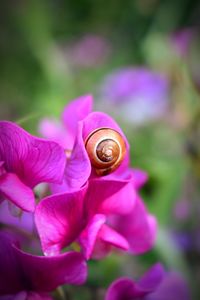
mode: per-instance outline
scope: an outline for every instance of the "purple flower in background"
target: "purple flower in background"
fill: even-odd
[[[0,299],[18,300],[46,300],[52,299],[49,295],[50,292],[56,289],[59,285],[68,284],[72,284],[77,285],[82,284],[85,282],[87,274],[87,269],[85,261],[80,253],[70,252],[57,256],[53,257],[35,256],[24,252],[18,248],[18,243],[15,237],[1,231],[0,236]]]
[[[190,201],[187,199],[182,199],[180,200],[175,203],[174,212],[174,217],[179,220],[182,221],[186,220],[190,217],[191,213],[191,209],[192,209]]]
[[[128,67],[117,70],[106,77],[101,87],[100,98],[102,102],[101,105],[108,107],[112,111],[114,110],[122,118],[127,121],[140,124],[160,117],[164,114],[168,106],[169,88],[169,83],[167,79],[163,74],[155,72],[143,67]]]
[[[110,52],[110,45],[108,41],[103,37],[98,35],[89,35],[89,34],[84,36],[72,44],[68,51],[69,53],[70,62],[71,62],[76,66],[88,68],[86,67],[94,67],[103,63],[104,63]]]
[[[172,34],[171,39],[171,43],[173,48],[178,55],[182,58],[183,58],[185,63],[187,64],[189,73],[190,73],[191,78],[195,85],[198,90],[200,91],[200,72],[199,57],[200,41],[199,28],[194,26],[195,27],[184,28]]]
[[[188,255],[192,254],[192,257],[196,252],[197,257],[200,249],[200,225],[198,215],[199,217],[200,206],[198,201],[194,201],[190,199],[184,198],[175,203],[174,212],[175,221],[177,221],[175,228],[172,229],[171,232],[172,239],[175,244],[180,250]],[[180,226],[180,221],[181,223],[182,226]]]
[[[189,300],[190,298],[189,292],[186,281],[176,272],[166,272],[161,264],[157,263],[139,280],[135,281],[129,278],[123,277],[113,282],[109,288],[106,295],[105,300],[175,300],[179,299],[184,300]]]
[[[180,251],[185,252],[193,251],[195,247],[192,234],[190,233],[192,232],[183,231],[182,233],[181,231],[179,232],[175,230],[174,229],[171,233],[171,238],[175,245]]]
[[[13,123],[5,121],[1,121],[0,124],[0,196],[1,200],[6,199],[12,202],[13,204],[26,211],[33,211],[35,206],[34,195],[32,189],[38,184],[42,182],[57,183],[62,181],[66,158],[63,150],[59,145],[52,141],[48,141],[33,136],[28,133],[17,125]]]
[[[187,28],[180,30],[172,34],[171,39],[172,47],[173,45],[174,49],[177,53],[183,57],[188,55],[191,44],[195,34],[195,30],[191,28]]]
[[[147,178],[147,174],[142,171],[129,168],[129,145],[122,131],[115,121],[106,114],[98,112],[91,112],[92,102],[91,96],[84,96],[74,101],[65,108],[63,116],[64,124],[69,142],[71,148],[67,149],[68,157],[63,183],[59,185],[53,185],[52,188],[54,195],[47,197],[40,202],[36,210],[35,218],[37,227],[41,240],[44,253],[48,255],[53,255],[59,253],[63,247],[70,245],[73,242],[78,242],[84,254],[87,259],[91,257],[99,258],[107,254],[113,246],[134,253],[141,253],[150,249],[153,245],[156,233],[156,222],[154,217],[149,215],[141,199],[138,194],[138,189],[143,185]],[[108,175],[106,169],[96,169],[92,162],[86,147],[86,142],[93,134],[100,133],[100,142],[103,127],[103,139],[106,131],[119,134],[123,141],[122,145],[126,150],[120,165]],[[108,170],[112,170],[110,164]],[[125,225],[119,226],[120,222]],[[119,145],[117,139],[117,150]],[[93,147],[93,143],[89,146]]]

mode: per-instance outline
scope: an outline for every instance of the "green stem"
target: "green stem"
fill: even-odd
[[[61,287],[59,287],[57,288],[55,294],[56,292],[56,298],[59,300],[70,300],[70,297],[68,293],[63,291],[63,288]]]

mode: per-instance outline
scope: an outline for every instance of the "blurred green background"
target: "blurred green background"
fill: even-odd
[[[125,257],[113,255],[102,262],[90,262],[90,274],[87,287],[70,291],[82,294],[82,299],[88,299],[88,289],[92,289],[93,299],[97,299],[101,293],[100,287],[107,287],[109,283],[119,275],[129,274],[134,276],[141,273],[156,261],[161,261],[169,268],[174,268],[184,272],[192,282],[193,294],[198,298],[198,280],[200,283],[200,189],[200,60],[199,33],[200,5],[198,0],[173,0],[92,0],[12,1],[1,1],[0,21],[0,118],[17,122],[32,133],[37,134],[40,120],[45,117],[59,117],[65,105],[71,100],[85,93],[94,94],[96,108],[112,114],[116,118],[127,135],[131,146],[131,160],[133,166],[148,171],[149,181],[142,190],[142,194],[150,211],[155,214],[159,222],[159,236],[155,247],[151,252],[139,257]],[[145,68],[154,72],[160,72],[167,78],[169,85],[168,102],[166,111],[161,117],[146,119],[138,124],[121,117],[116,105],[106,103],[101,94],[103,84],[107,75],[117,70],[131,66],[133,68]],[[173,40],[174,33],[189,29],[193,33],[186,42],[187,51],[182,54]]]

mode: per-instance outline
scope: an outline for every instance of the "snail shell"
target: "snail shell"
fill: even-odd
[[[112,129],[108,128],[99,128],[92,132],[87,138],[85,142],[85,146],[92,165],[95,169],[96,173],[99,175],[106,175],[110,173],[116,169],[120,165],[124,158],[126,151],[126,145],[124,140],[120,133]]]

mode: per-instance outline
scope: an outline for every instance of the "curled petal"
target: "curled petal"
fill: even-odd
[[[129,245],[126,239],[121,235],[111,228],[105,224],[102,224],[96,236],[95,243],[93,244],[93,248],[90,257],[97,260],[102,259],[106,256],[112,251],[113,247],[115,247],[121,250],[127,251],[129,249]]]
[[[46,255],[55,255],[59,253],[62,248],[68,245],[76,239],[80,233],[83,227],[85,222],[83,212],[83,203],[85,192],[87,187],[86,186],[76,192],[70,193],[58,194],[48,197],[42,200],[38,205],[36,209],[35,215],[35,219],[37,228],[41,241],[43,250]]]
[[[1,121],[0,124],[0,161],[4,161],[4,166],[7,172],[15,173],[25,184],[32,188],[39,183],[44,182],[61,182],[63,175],[65,166],[66,158],[63,149],[56,143],[51,141],[47,141],[33,136],[28,133],[17,125],[13,123],[5,121]]]
[[[125,277],[114,281],[109,288],[106,295],[105,300],[131,300],[138,299],[138,295],[135,290],[135,283],[130,279]]]
[[[84,256],[88,259],[90,258],[96,241],[97,235],[100,229],[105,222],[106,219],[104,215],[100,214],[96,214],[91,220],[81,234],[79,240]]]
[[[67,163],[65,174],[65,181],[67,184],[70,190],[73,190],[79,188],[85,184],[89,177],[91,172],[91,165],[86,151],[85,148],[82,137],[82,124],[80,121],[79,125],[77,135],[72,153]]]
[[[129,245],[126,239],[121,235],[111,228],[105,224],[105,225],[102,226],[100,232],[99,230],[98,238],[105,242],[123,250],[127,250],[129,249]]]
[[[181,299],[186,300],[190,300],[189,290],[185,281],[183,277],[180,276],[180,274],[173,272],[165,272],[163,266],[159,263],[157,263],[137,282],[125,277],[120,278],[114,281],[109,288],[106,295],[105,300],[136,300],[140,299],[149,300],[163,300],[167,299],[174,300]]]
[[[98,259],[102,258],[109,253],[113,245],[114,246],[123,250],[128,250],[129,246],[127,241],[126,241],[124,237],[119,234],[111,228],[110,228],[105,224],[104,224],[106,220],[105,216],[102,214],[96,214],[91,220],[81,234],[79,240],[84,256],[88,259],[92,257]]]
[[[165,280],[166,273],[162,265],[158,263],[158,264],[155,265],[141,278],[139,282],[135,282],[135,281],[131,279],[126,277],[122,277],[114,281],[109,288],[107,292],[105,300],[126,300],[135,299],[135,300],[139,299],[150,300],[149,296],[151,297],[151,293],[158,289],[163,280]],[[164,298],[167,299],[174,299],[172,298]],[[155,298],[151,298],[153,300],[153,299],[157,300]]]
[[[1,243],[0,252],[0,295],[16,294],[23,291],[29,291],[41,293],[46,293],[52,291],[60,285],[67,283],[68,284],[81,284],[86,280],[87,272],[86,264],[81,253],[71,252],[52,257],[37,256],[26,253],[17,248],[15,239],[9,235],[1,232],[0,235],[0,245]]]
[[[162,264],[158,263],[157,263],[154,265],[148,270],[138,282],[137,284],[140,289],[147,292],[151,292],[155,290],[160,284],[165,277],[167,273],[166,273]]]
[[[76,285],[83,284],[86,279],[87,273],[87,269],[86,264],[81,253],[73,252],[73,251],[53,257],[35,256],[23,252],[16,248],[15,252],[20,264],[25,271],[27,277],[32,284],[33,290],[38,291],[45,292],[49,292],[53,290],[60,285],[65,284],[72,284]]]
[[[91,112],[83,121],[83,138],[86,139],[90,133],[99,128],[110,128],[115,130],[121,134],[124,138],[126,142],[126,143],[128,147],[128,143],[126,138],[120,127],[118,125],[110,116],[104,113],[100,112]]]
[[[86,151],[84,143],[82,137],[82,123],[80,122],[79,121],[77,134],[73,149],[71,155],[67,161],[67,164],[65,169],[64,178],[62,184],[54,184],[52,185],[52,189],[53,193],[58,193],[71,192],[76,190],[82,187],[87,181],[90,175],[91,171],[91,164]]]

